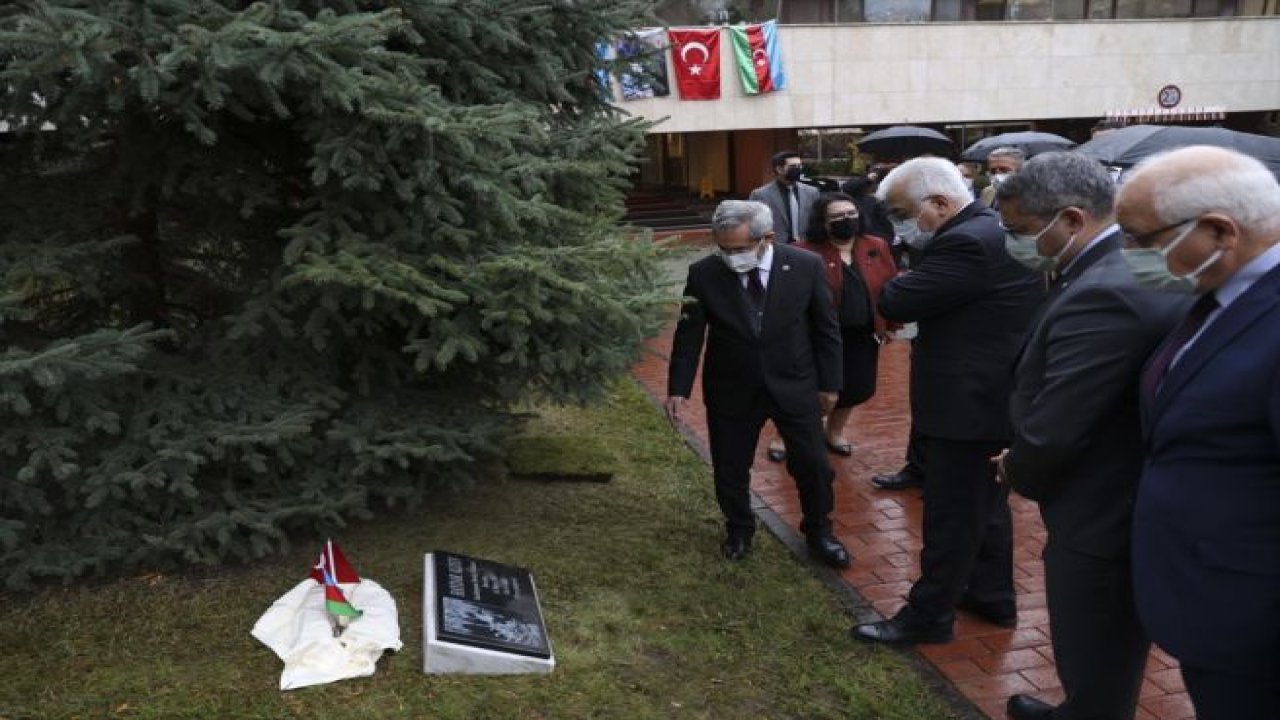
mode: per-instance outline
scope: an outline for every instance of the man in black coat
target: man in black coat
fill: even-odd
[[[1050,272],[1054,279],[1017,365],[1011,405],[1013,443],[999,461],[998,474],[1022,495],[1037,501],[1049,536],[1043,553],[1052,644],[1065,698],[1056,708],[1024,694],[1010,697],[1007,710],[1012,720],[1053,719],[1133,720],[1150,642],[1141,626],[1134,601],[1130,559],[1132,511],[1143,464],[1138,382],[1142,365],[1155,346],[1171,331],[1190,305],[1188,296],[1139,287],[1122,253],[1122,233],[1114,221],[1114,185],[1106,169],[1095,160],[1073,153],[1040,154],[998,188],[997,196],[1011,254],[1030,267]]]
[[[1012,564],[1011,517],[1007,502],[1007,486],[997,482],[991,458],[1007,445],[1010,433],[1008,412],[1011,370],[1043,290],[1043,275],[1025,269],[1008,255],[997,215],[974,200],[955,165],[939,158],[917,158],[898,167],[882,182],[879,192],[904,242],[921,250],[919,265],[885,285],[878,308],[887,319],[918,324],[919,334],[913,344],[910,385],[913,428],[921,440],[924,463],[924,543],[920,558],[922,574],[910,591],[907,605],[890,620],[858,625],[851,631],[858,640],[885,643],[944,642],[951,640],[954,611],[959,606],[1003,627],[1016,625]]]
[[[675,332],[669,367],[667,414],[673,424],[679,421],[690,396],[705,340],[706,356],[703,371],[703,390],[717,499],[726,519],[727,537],[721,550],[730,561],[747,555],[756,526],[750,503],[750,472],[760,432],[766,419],[772,419],[787,446],[787,467],[796,482],[804,516],[801,527],[813,556],[831,566],[848,567],[851,557],[831,532],[834,472],[827,458],[822,416],[832,408],[841,385],[842,352],[840,334],[821,259],[813,253],[774,243],[770,208],[759,202],[730,200],[719,204],[712,221],[716,253],[693,264],[689,269],[681,317]]]

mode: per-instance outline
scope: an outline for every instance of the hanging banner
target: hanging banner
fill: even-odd
[[[615,50],[611,43],[605,42],[595,42],[594,47],[595,55],[600,64],[593,72],[594,81],[598,96],[605,102],[613,102],[614,98],[610,74],[607,68],[609,64],[615,57]]]
[[[672,47],[672,56],[680,98],[684,100],[713,100],[721,97],[720,78],[720,30],[716,28],[705,29],[669,30]]]
[[[776,21],[771,20],[765,23],[730,28],[731,38],[738,73],[746,94],[753,95],[784,89],[786,85],[786,77],[781,58]]]
[[[625,70],[618,75],[623,100],[632,100],[668,96],[670,93],[665,54],[666,44],[666,34],[659,28],[629,33],[617,42],[617,56]]]

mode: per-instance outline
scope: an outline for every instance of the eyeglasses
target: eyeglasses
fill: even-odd
[[[1160,235],[1168,231],[1198,219],[1198,216],[1181,220],[1141,234],[1135,234],[1125,230],[1128,242],[1140,248],[1148,248],[1152,246]]]
[[[847,212],[835,215],[827,215],[825,220],[829,223],[845,219],[858,219],[860,216],[857,211],[849,211]]]

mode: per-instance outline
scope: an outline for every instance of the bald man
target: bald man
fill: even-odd
[[[1154,640],[1178,660],[1199,720],[1280,718],[1280,243],[1280,183],[1260,162],[1221,148],[1190,147],[1152,158],[1135,169],[1119,192],[1117,220],[1132,237],[1126,256],[1140,283],[1197,295],[1189,314],[1147,361],[1140,383],[1146,457],[1135,508],[1132,549],[1138,614]]]

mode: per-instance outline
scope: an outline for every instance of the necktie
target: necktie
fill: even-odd
[[[797,194],[797,187],[790,187],[787,192],[789,203],[789,207],[791,226],[791,241],[793,242],[799,239],[801,235],[799,228],[799,212]]]
[[[753,315],[752,319],[757,333],[761,328],[766,295],[766,291],[761,279],[758,267],[747,272],[747,292]]]
[[[1219,306],[1214,293],[1209,292],[1199,298],[1184,319],[1174,330],[1156,352],[1143,375],[1141,387],[1145,396],[1149,398],[1154,397],[1164,376],[1178,354],[1197,334],[1213,311]]]

